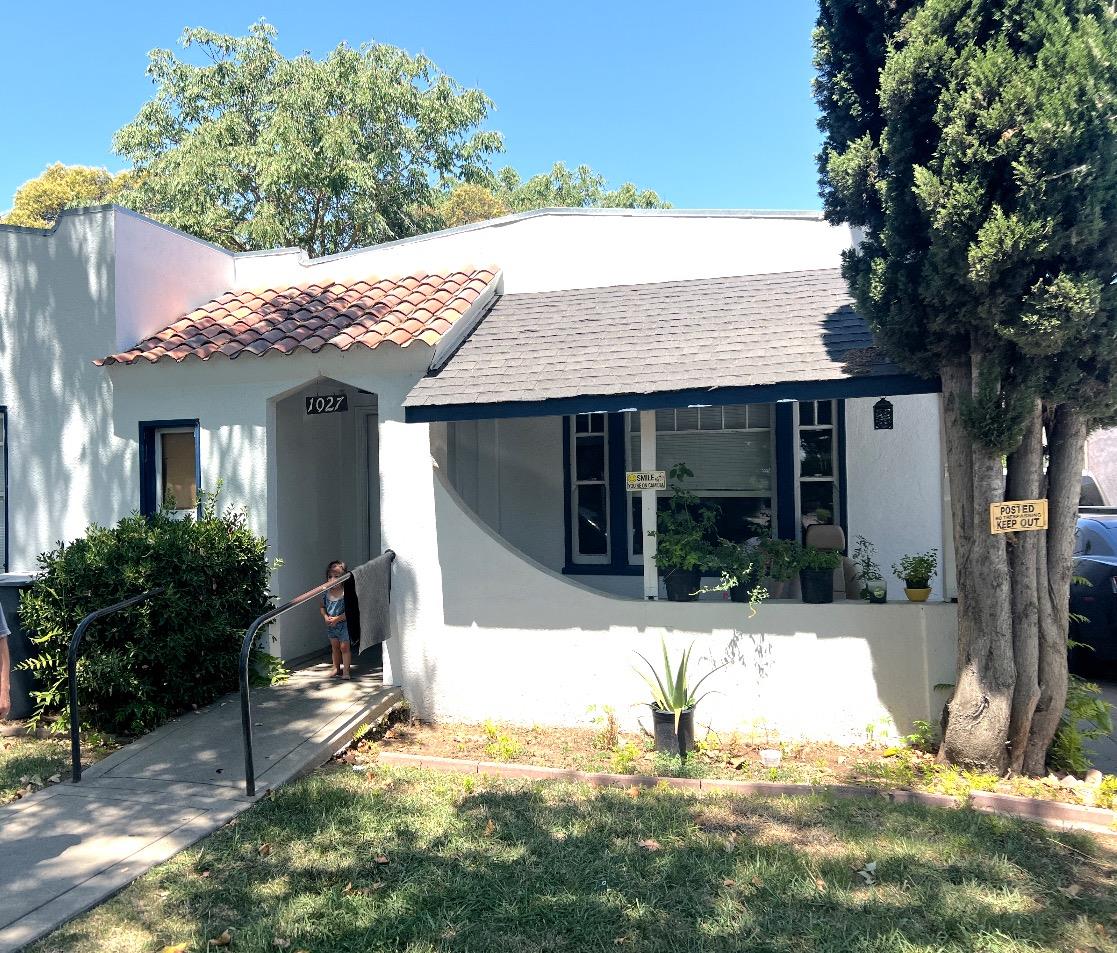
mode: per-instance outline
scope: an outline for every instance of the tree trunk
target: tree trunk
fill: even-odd
[[[1033,716],[1041,696],[1039,669],[1040,620],[1038,556],[1042,541],[1042,533],[1029,531],[1013,534],[1008,538],[1012,608],[1013,649],[1016,676],[1008,741],[1009,770],[1019,774],[1024,768]],[[1041,404],[1036,400],[1020,445],[1009,457],[1005,500],[1031,500],[1040,497],[1043,480],[1043,425]]]
[[[1047,496],[1049,508],[1049,527],[1041,540],[1038,578],[1040,597],[1038,661],[1040,695],[1032,721],[1023,767],[1025,774],[1042,774],[1045,768],[1046,755],[1059,724],[1065,705],[1068,678],[1067,653],[1070,584],[1073,568],[1073,543],[1079,503],[1087,426],[1082,414],[1064,403],[1055,408],[1048,432]]]
[[[1063,404],[1045,417],[1037,401],[1018,448],[1009,456],[1007,486],[1004,479],[1001,454],[973,440],[961,416],[965,398],[975,392],[981,367],[976,354],[968,363],[942,368],[943,405],[957,563],[958,611],[957,681],[946,712],[940,758],[956,764],[1001,773],[1009,771],[1040,775],[1065,705],[1067,682],[1066,647],[1073,540],[1087,427],[1080,413]],[[1049,506],[1049,530],[992,535],[988,522],[989,504],[1007,499],[1034,499],[1046,496]],[[1045,428],[1050,462],[1045,476],[1043,465]]]

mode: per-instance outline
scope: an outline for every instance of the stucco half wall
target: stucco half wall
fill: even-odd
[[[797,602],[769,602],[750,619],[747,607],[731,603],[667,603],[618,598],[586,587],[529,560],[496,535],[465,506],[436,465],[433,482],[437,558],[425,562],[420,581],[402,564],[392,593],[398,639],[390,648],[390,671],[421,717],[446,721],[491,719],[523,724],[569,725],[587,722],[589,705],[613,705],[621,722],[630,728],[647,716],[647,689],[633,669],[639,651],[655,659],[662,636],[674,658],[694,641],[694,673],[728,662],[706,685],[715,692],[702,701],[697,722],[720,731],[772,732],[774,736],[846,741],[907,731],[916,719],[937,720],[945,697],[934,685],[952,681],[956,625],[955,606],[943,603],[870,605],[852,602],[811,607]]]

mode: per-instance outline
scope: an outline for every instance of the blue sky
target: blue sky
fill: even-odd
[[[714,2],[567,2],[555,7],[532,3],[384,2],[197,0],[167,3],[5,2],[0,10],[0,114],[8,131],[0,159],[0,209],[7,208],[16,187],[54,161],[123,168],[111,151],[112,132],[131,119],[153,90],[144,72],[149,49],[176,48],[181,29],[190,24],[239,35],[262,16],[279,29],[278,45],[285,53],[322,55],[343,40],[354,46],[373,39],[425,54],[460,83],[481,88],[497,103],[488,125],[504,133],[507,151],[496,164],[510,164],[526,175],[549,169],[553,161],[590,164],[616,185],[628,179],[685,208],[819,208],[813,159],[819,140],[810,92],[811,62],[810,34],[816,9],[812,0],[718,0]]]

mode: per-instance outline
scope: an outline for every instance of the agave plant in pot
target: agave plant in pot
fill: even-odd
[[[657,670],[643,653],[636,653],[649,668],[651,676],[640,670],[636,669],[651,690],[652,698],[650,705],[652,711],[656,752],[678,754],[683,760],[694,745],[694,711],[697,704],[708,692],[698,695],[698,690],[708,677],[729,664],[726,662],[715,666],[692,685],[689,680],[690,658],[694,647],[693,643],[684,651],[677,668],[673,669],[665,642],[660,640],[663,659],[662,670]]]
[[[667,508],[657,514],[657,528],[647,534],[656,538],[656,563],[663,578],[669,601],[694,601],[697,597],[703,573],[714,568],[716,564],[716,522],[719,510],[715,505],[703,503],[685,485],[684,481],[694,475],[684,463],[679,463],[670,469],[671,492]]]

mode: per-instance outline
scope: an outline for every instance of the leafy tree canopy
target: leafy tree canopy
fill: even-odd
[[[847,257],[846,274],[861,309],[892,356],[917,371],[932,372],[977,352],[981,356],[983,383],[970,416],[982,443],[1009,451],[1021,433],[1017,425],[1033,400],[1072,401],[1095,421],[1111,414],[1117,355],[1117,286],[1113,285],[1117,240],[1117,29],[1107,4],[1093,0],[912,0],[824,0],[816,42],[819,77],[816,88],[825,140],[820,166],[827,215],[865,229],[865,242]]]
[[[548,173],[542,173],[525,180],[511,167],[502,168],[495,176],[493,191],[514,213],[548,207],[584,207],[649,209],[670,207],[669,203],[663,202],[657,193],[651,190],[638,190],[633,183],[625,183],[617,190],[608,190],[605,178],[586,165],[580,165],[573,171],[558,161]]]
[[[296,244],[315,257],[415,234],[436,226],[436,181],[448,175],[469,183],[487,172],[487,156],[502,149],[500,133],[478,130],[493,104],[480,90],[463,88],[426,59],[383,44],[371,44],[354,49],[342,44],[320,61],[305,54],[288,60],[275,48],[276,29],[260,21],[242,38],[196,28],[185,30],[181,43],[186,48],[198,47],[208,61],[202,66],[183,61],[166,49],[151,53],[148,70],[157,94],[114,138],[115,151],[131,160],[141,176],[126,198],[131,205],[169,224],[238,251]]]
[[[488,177],[484,183],[447,183],[449,190],[441,208],[444,225],[451,226],[485,220],[507,214],[546,208],[619,208],[642,209],[671,208],[670,203],[663,201],[655,191],[639,189],[629,181],[614,190],[608,189],[605,177],[584,164],[572,171],[559,161],[549,172],[535,175],[525,181],[514,168],[507,166]]]
[[[70,166],[56,163],[49,166],[37,177],[22,184],[14,195],[12,209],[2,220],[3,224],[37,228],[51,228],[63,209],[101,204],[116,201],[131,177],[129,172],[111,173],[105,169],[76,165]]]

